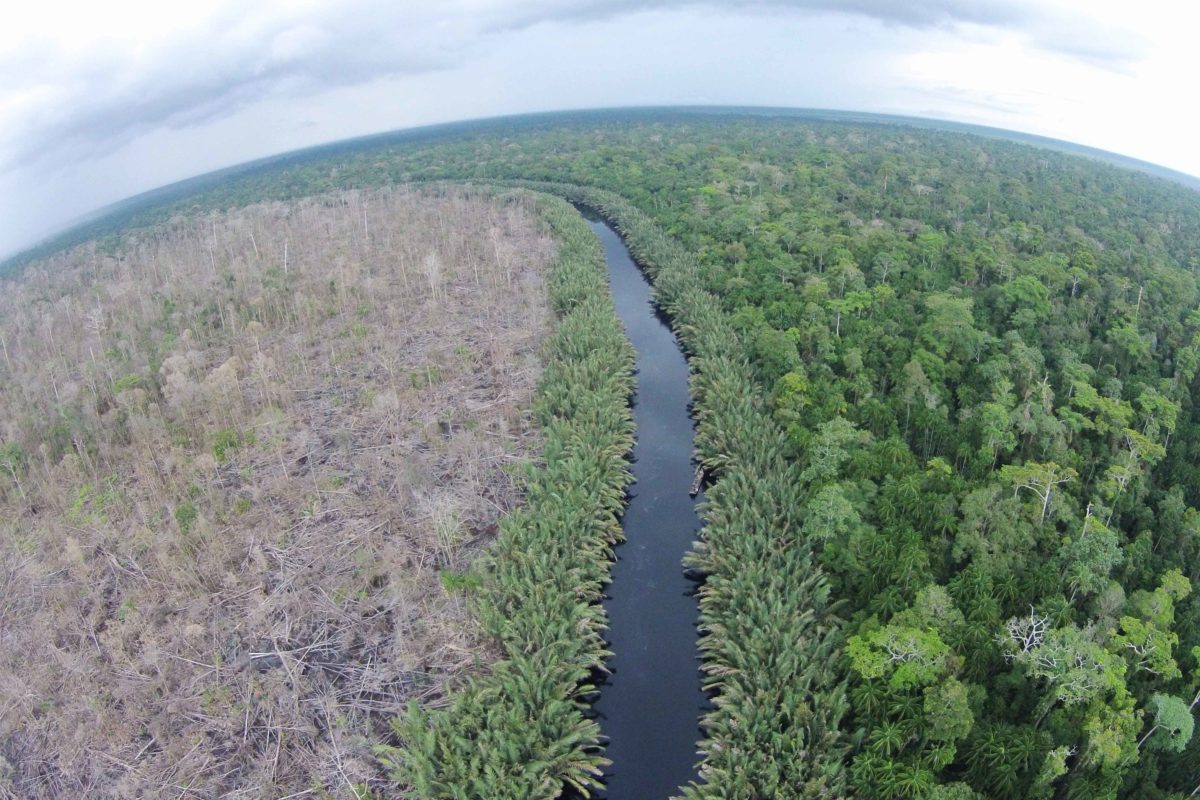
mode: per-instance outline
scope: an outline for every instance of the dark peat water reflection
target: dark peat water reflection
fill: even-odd
[[[633,409],[636,428],[631,498],[622,519],[626,541],[619,546],[604,606],[609,618],[610,676],[601,684],[593,708],[608,741],[607,756],[613,762],[606,776],[607,800],[666,800],[695,777],[700,716],[708,707],[698,672],[696,583],[685,576],[681,562],[701,527],[689,491],[693,477],[693,423],[689,411],[688,366],[675,336],[651,302],[651,287],[617,233],[588,209],[582,211],[603,244],[616,310],[637,353],[637,383]]]

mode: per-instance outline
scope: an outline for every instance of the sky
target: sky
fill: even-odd
[[[0,31],[0,257],[28,246],[94,209],[157,186],[251,159],[323,142],[423,124],[535,111],[644,105],[761,105],[874,111],[984,124],[1082,143],[1200,175],[1200,117],[1193,85],[1200,72],[1200,4],[1185,0],[733,0],[239,0],[110,0],[104,3],[40,0],[8,7]]]

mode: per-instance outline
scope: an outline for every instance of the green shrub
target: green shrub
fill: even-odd
[[[114,395],[135,388],[140,388],[144,386],[145,382],[144,377],[134,372],[123,376],[113,383],[112,390]]]
[[[181,533],[186,535],[190,532],[198,518],[198,512],[194,504],[189,500],[177,505],[174,512],[174,516]]]
[[[439,577],[445,591],[450,594],[456,594],[476,591],[481,587],[482,583],[480,576],[473,573],[462,573],[446,570],[439,573]]]
[[[700,782],[684,790],[688,799],[837,797],[844,795],[846,741],[838,726],[848,707],[843,680],[836,672],[843,640],[842,623],[830,603],[830,585],[801,530],[800,471],[787,459],[788,443],[756,386],[754,373],[743,343],[717,298],[702,289],[693,256],[629,201],[610,192],[562,184],[516,182],[529,188],[554,192],[571,201],[595,208],[620,232],[634,257],[653,279],[656,300],[666,312],[689,357],[695,418],[697,459],[717,478],[706,494],[702,541],[688,559],[688,566],[706,575],[700,594],[703,663],[706,689],[717,697],[713,709],[705,716]]]
[[[218,463],[223,463],[227,460],[227,456],[241,445],[241,440],[237,432],[230,428],[225,428],[220,430],[215,434],[212,446],[212,452]]]
[[[506,657],[488,674],[459,687],[448,707],[426,712],[414,704],[392,724],[400,743],[377,750],[392,778],[411,787],[423,798],[554,798],[569,784],[585,796],[597,788],[604,764],[598,724],[586,716],[591,671],[602,667],[606,654],[603,637],[606,620],[600,601],[621,529],[618,518],[630,476],[627,459],[633,444],[633,426],[629,403],[633,388],[634,353],[619,324],[609,295],[603,258],[596,238],[576,212],[563,201],[542,196],[539,209],[560,246],[549,284],[549,299],[559,321],[545,348],[547,360],[534,410],[546,437],[541,465],[525,470],[526,505],[503,519],[475,600],[481,622],[500,640]],[[442,573],[447,590],[467,589],[468,578]]]

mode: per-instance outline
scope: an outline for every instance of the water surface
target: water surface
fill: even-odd
[[[689,414],[688,365],[671,329],[651,304],[650,286],[616,232],[586,209],[583,213],[603,244],[616,309],[637,352],[637,383],[633,409],[636,428],[631,498],[623,517],[626,542],[619,546],[604,607],[608,615],[611,676],[603,683],[593,707],[608,742],[607,755],[613,762],[606,778],[608,800],[665,800],[695,777],[700,716],[707,707],[698,672],[696,583],[686,578],[681,563],[701,527],[689,491],[695,470],[692,461],[693,422]]]

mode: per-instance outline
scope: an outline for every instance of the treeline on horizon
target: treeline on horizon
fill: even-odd
[[[1191,733],[1197,699],[1197,606],[1191,590],[1200,545],[1191,396],[1197,361],[1196,215],[1194,197],[1150,197],[1143,178],[1099,171],[1094,165],[952,137],[876,137],[849,128],[838,137],[749,125],[727,133],[684,185],[653,192],[653,184],[688,167],[652,172],[653,158],[596,158],[590,183],[646,188],[640,203],[699,255],[701,280],[725,300],[802,465],[803,532],[847,609],[849,712],[843,720],[849,759],[847,788],[862,797],[1187,796],[1200,773]]]
[[[386,145],[234,180],[161,213],[304,195],[333,188],[426,180],[545,180],[608,189],[632,204],[642,236],[668,236],[688,259],[686,279],[717,298],[752,380],[767,397],[792,482],[784,489],[744,482],[741,493],[784,492],[788,520],[759,559],[720,564],[731,573],[705,588],[735,608],[766,589],[793,614],[804,615],[812,598],[838,616],[825,664],[778,671],[791,652],[766,631],[706,623],[705,656],[722,713],[706,721],[710,743],[739,735],[721,722],[787,718],[793,727],[828,718],[840,733],[794,758],[824,758],[805,782],[781,782],[763,752],[790,752],[786,726],[740,741],[759,752],[706,747],[704,776],[728,797],[1035,798],[1186,798],[1200,789],[1200,741],[1192,736],[1200,690],[1200,478],[1200,424],[1193,400],[1200,359],[1200,200],[1188,189],[1088,160],[1002,141],[897,127],[743,118],[665,120],[585,121],[512,133],[467,133],[438,142]],[[732,654],[745,666],[792,682],[734,695],[739,673],[710,670]],[[799,552],[819,591],[760,573],[763,563],[793,567]],[[719,463],[735,431],[717,429],[706,441],[725,442],[706,458]],[[836,681],[813,675],[812,669],[832,667]]]
[[[848,642],[842,663],[851,703],[843,722],[848,762],[847,789],[861,796],[1185,797],[1196,789],[1200,766],[1192,731],[1198,695],[1197,557],[1200,551],[1193,395],[1200,331],[1195,267],[1200,239],[1195,196],[1075,159],[961,137],[749,122],[676,132],[647,126],[622,141],[607,132],[593,151],[536,157],[545,173],[618,188],[698,254],[699,280],[724,299],[801,466],[802,529],[846,611]],[[511,155],[479,170],[510,172]]]
[[[820,109],[718,106],[661,106],[548,112],[459,121],[384,132],[323,144],[269,156],[177,181],[133,196],[86,214],[59,232],[0,259],[0,277],[17,272],[26,265],[87,241],[118,236],[126,229],[154,224],[167,214],[185,209],[202,210],[214,203],[229,208],[229,184],[255,185],[277,199],[307,196],[303,181],[280,195],[275,180],[282,172],[402,147],[417,147],[480,136],[507,136],[532,135],[567,126],[616,125],[652,122],[751,118],[819,124],[824,123],[970,134],[1004,142],[1028,144],[1051,151],[1076,155],[1125,170],[1135,170],[1169,183],[1200,190],[1199,177],[1135,158],[1061,140],[995,128],[941,120],[873,113]],[[379,186],[378,177],[355,176],[357,186]],[[233,207],[247,204],[245,200],[233,203]],[[335,181],[330,186],[349,185]]]

